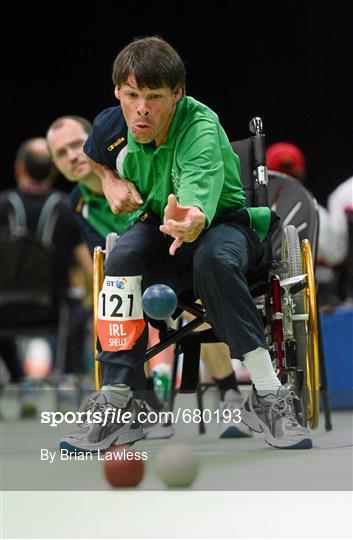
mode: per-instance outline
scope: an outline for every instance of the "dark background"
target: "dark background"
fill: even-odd
[[[118,51],[136,36],[158,34],[170,41],[184,59],[187,70],[187,93],[207,104],[218,113],[230,139],[246,137],[248,122],[254,114],[263,117],[268,144],[280,140],[290,141],[300,146],[306,155],[309,173],[307,183],[320,202],[325,203],[328,193],[353,173],[352,77],[352,2],[337,2],[333,5],[320,2],[222,1],[200,2],[169,0],[150,2],[97,2],[93,7],[87,3],[55,2],[39,8],[35,5],[13,6],[13,12],[3,20],[2,38],[6,29],[9,37],[2,44],[2,84],[7,93],[3,101],[2,188],[8,187],[13,181],[13,159],[17,147],[25,138],[44,135],[50,122],[62,114],[79,114],[92,120],[99,111],[116,103],[111,80],[111,66]],[[61,179],[58,186],[69,191],[70,185]]]

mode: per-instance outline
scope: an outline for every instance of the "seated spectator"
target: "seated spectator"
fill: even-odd
[[[348,225],[347,214],[353,211],[353,176],[352,176],[338,186],[329,196],[327,202],[328,210],[332,226],[337,236],[337,243],[336,248],[340,262],[343,262],[348,253]]]
[[[335,290],[335,273],[333,268],[342,261],[340,250],[337,246],[339,245],[339,240],[331,218],[327,209],[318,204],[319,216],[319,234],[317,250],[317,261],[316,276],[318,283],[318,297],[320,306],[325,306],[333,304],[337,302],[337,296]],[[266,156],[268,169],[290,175],[305,184],[307,176],[306,159],[301,149],[297,146],[291,143],[285,142],[278,142],[269,146],[266,151]]]
[[[31,233],[38,235],[40,218],[44,223],[43,215],[50,216],[50,221],[46,221],[47,227],[43,233],[54,248],[53,254],[56,271],[56,286],[58,290],[67,290],[69,286],[69,271],[75,259],[82,266],[87,274],[92,274],[91,263],[87,249],[81,240],[79,228],[68,203],[66,194],[53,189],[52,185],[57,173],[54,168],[47,148],[47,144],[45,138],[32,138],[21,144],[16,154],[15,163],[15,177],[17,188],[1,193],[0,198],[0,227],[11,229],[18,221],[23,220],[21,226]],[[80,373],[82,368],[82,355],[83,347],[80,346],[80,358],[67,352],[65,371]],[[76,343],[84,339],[82,327],[73,340]]]
[[[353,204],[353,175],[338,186],[328,197],[328,209],[331,221],[336,237],[336,244],[335,248],[342,264],[342,269],[339,290],[341,300],[351,302],[353,298]]]
[[[278,142],[269,146],[266,151],[266,157],[268,169],[284,173],[294,177],[304,183],[306,176],[306,161],[303,153],[300,148],[293,144],[285,142]]]

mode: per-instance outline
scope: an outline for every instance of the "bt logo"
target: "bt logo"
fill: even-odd
[[[119,289],[124,289],[126,285],[127,281],[127,279],[125,278],[119,278],[115,280],[109,279],[111,280],[106,280],[106,286],[109,287],[116,287]]]

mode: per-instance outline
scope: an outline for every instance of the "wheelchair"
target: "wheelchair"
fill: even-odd
[[[251,294],[263,320],[265,335],[273,364],[282,383],[295,391],[300,398],[297,412],[300,423],[313,429],[318,428],[320,408],[320,357],[313,256],[316,250],[318,219],[313,199],[301,185],[298,204],[294,201],[296,212],[292,209],[281,222],[279,227],[265,242],[265,255],[262,264],[246,276]],[[176,329],[166,327],[160,330],[160,342],[146,351],[146,361],[172,344],[176,346],[168,410],[173,409],[179,355],[183,353],[183,367],[179,393],[196,392],[199,380],[200,343],[220,342],[211,329],[196,331],[208,319],[205,311],[192,294],[179,296],[177,309],[173,318],[186,311],[195,317],[192,321]],[[259,117],[254,117],[248,125],[252,136],[232,143],[233,148],[240,158],[241,177],[246,193],[247,206],[270,206],[269,199],[275,209],[278,205],[278,192],[282,193],[281,178],[268,187],[268,175],[265,156],[265,138],[262,121]],[[104,260],[109,254],[118,236],[112,232],[107,238],[106,249],[96,247],[94,253],[93,291],[94,299],[95,380],[96,390],[101,388],[101,373],[97,345],[98,298],[104,277]],[[311,221],[306,214],[299,230],[291,221],[295,215],[303,216],[303,211],[299,212],[298,205],[302,205],[305,197],[310,201]],[[281,204],[287,205],[288,200],[286,196]]]

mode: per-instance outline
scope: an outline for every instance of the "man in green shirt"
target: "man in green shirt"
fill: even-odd
[[[103,192],[100,179],[93,171],[86,155],[83,151],[83,146],[91,131],[92,127],[91,123],[83,117],[72,115],[66,115],[58,118],[52,122],[47,131],[47,143],[52,157],[57,168],[67,180],[76,184],[71,194],[71,202],[81,229],[81,233],[92,255],[95,247],[99,245],[105,248],[105,239],[108,234],[113,231],[121,235],[133,219],[133,214],[113,214]],[[223,344],[205,344],[202,348],[202,357],[220,392],[220,411],[236,409],[241,405],[242,398],[239,392],[228,352]],[[103,144],[103,157],[113,167],[119,154],[125,147],[127,143],[127,126],[120,107],[114,107],[114,117],[113,134],[109,130],[109,136],[113,138],[116,144]],[[228,417],[220,424],[220,436],[224,438],[242,436],[247,437],[252,434],[249,430],[241,426],[231,426]],[[169,437],[173,432],[172,426],[165,426],[161,429],[151,430],[149,426],[143,424],[145,438],[157,438]],[[152,375],[147,378],[145,396],[149,405],[158,410],[158,403],[155,397],[153,379]],[[151,325],[149,331],[149,347],[158,342],[158,331]],[[154,356],[153,361],[168,361],[173,351],[165,351],[163,359]],[[102,161],[102,151],[95,158]],[[149,372],[153,371],[153,366],[149,365]]]
[[[129,422],[100,428],[85,425],[63,439],[60,445],[72,451],[104,449],[114,444],[122,444],[138,440],[142,435],[132,404],[131,390],[143,386],[147,333],[141,305],[141,290],[155,283],[166,283],[178,293],[192,289],[195,297],[200,298],[216,335],[229,346],[233,358],[242,358],[249,371],[254,387],[241,413],[241,420],[255,431],[264,432],[266,443],[277,448],[311,449],[312,444],[308,431],[296,421],[294,407],[295,394],[283,388],[273,369],[264,334],[262,321],[249,292],[244,274],[260,261],[262,253],[261,239],[266,233],[268,218],[267,210],[245,208],[245,196],[239,173],[239,159],[234,153],[216,114],[204,105],[184,95],[185,73],[183,62],[177,52],[161,38],[151,37],[133,41],[120,52],[114,63],[113,76],[116,96],[119,100],[128,128],[128,145],[115,162],[116,175],[105,162],[96,162],[94,166],[101,179],[104,192],[113,212],[136,212],[141,217],[120,239],[107,261],[99,308],[98,335],[103,349],[99,359],[104,364],[103,385],[95,406],[103,411],[112,406],[131,416]],[[89,137],[99,145],[101,139],[97,124]]]
[[[52,122],[47,131],[47,143],[52,158],[57,168],[67,180],[76,184],[70,196],[72,205],[81,228],[82,235],[93,256],[94,247],[98,245],[105,246],[105,238],[112,231],[122,234],[127,227],[131,214],[113,214],[104,195],[99,177],[94,172],[83,150],[83,146],[91,130],[92,126],[88,120],[82,117],[73,115],[66,115],[58,118]],[[118,124],[118,128],[121,137],[126,139],[127,128],[122,114]]]

